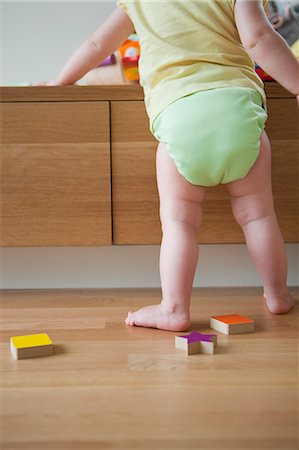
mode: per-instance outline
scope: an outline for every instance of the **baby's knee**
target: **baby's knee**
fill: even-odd
[[[192,201],[182,200],[177,200],[177,201],[166,203],[168,204],[160,204],[160,216],[162,227],[163,228],[167,227],[168,224],[172,222],[179,222],[187,224],[193,227],[197,231],[201,225],[202,219],[202,207],[201,203],[196,202]]]
[[[238,224],[242,227],[246,226],[249,223],[254,221],[261,220],[267,217],[272,214],[274,210],[273,205],[273,201],[269,199],[261,199],[257,200],[250,198],[247,199],[243,198],[232,200],[232,209],[234,217]]]

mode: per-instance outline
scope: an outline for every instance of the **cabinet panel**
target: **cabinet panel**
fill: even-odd
[[[158,197],[155,179],[155,155],[157,143],[148,129],[148,122],[143,102],[139,101],[112,101],[111,106],[111,136],[113,195],[113,242],[117,244],[158,244],[161,239],[160,224],[158,214]],[[298,112],[295,99],[281,98],[279,99],[270,99],[268,103],[270,116],[267,126],[273,148],[273,188],[277,213],[286,241],[291,242],[298,242],[298,224],[296,220],[298,208],[298,127]],[[204,217],[199,236],[199,243],[237,243],[244,242],[243,235],[239,227],[235,222],[231,212],[229,197],[224,186],[217,186],[207,190],[204,206]]]
[[[266,129],[270,138],[272,150],[272,169],[273,191],[276,210],[279,224],[280,224],[284,238],[286,242],[299,242],[299,221],[298,217],[299,209],[299,126],[299,113],[297,104],[294,98],[284,99],[268,99],[269,118]]]
[[[2,225],[1,246],[11,247],[34,246],[85,246],[110,244],[112,239],[111,224],[110,159],[109,102],[61,102],[51,103],[47,102],[17,103],[1,104],[2,116],[1,170],[2,177],[1,190],[1,221]]]
[[[155,244],[160,242],[161,235],[158,212],[158,194],[155,177],[155,156],[157,145],[156,141],[148,130],[148,122],[143,101],[120,102],[116,101],[111,103],[111,141],[112,163],[113,244]]]

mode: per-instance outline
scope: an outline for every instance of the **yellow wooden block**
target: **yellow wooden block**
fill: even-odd
[[[15,359],[31,358],[52,355],[53,353],[53,344],[51,340],[47,334],[43,333],[41,334],[28,335],[20,336],[15,336],[10,339],[10,345],[11,351]]]

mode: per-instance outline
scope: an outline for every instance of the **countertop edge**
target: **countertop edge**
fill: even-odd
[[[138,85],[102,85],[82,86],[75,85],[71,86],[43,86],[39,87],[27,86],[4,86],[0,87],[0,103],[19,102],[53,102],[76,101],[134,101],[143,100],[144,96],[142,87]],[[291,94],[276,82],[265,82],[265,89],[267,98],[296,98]]]

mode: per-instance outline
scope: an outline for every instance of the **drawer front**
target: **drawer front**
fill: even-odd
[[[285,241],[291,243],[299,242],[299,218],[298,220],[299,207],[299,113],[297,104],[295,98],[274,98],[268,100],[269,117],[266,128],[271,142],[272,152],[272,176],[274,200],[278,219]]]
[[[2,228],[1,239],[1,246],[8,247],[40,246],[89,246],[111,244],[112,239],[111,216],[109,102],[26,102],[22,103],[5,103],[1,104],[2,120],[1,166],[2,179],[1,188],[1,224]]]
[[[155,156],[157,143],[149,131],[149,127],[143,101],[112,101],[111,106],[111,131],[112,173],[113,235],[113,244],[156,244],[160,242],[161,236],[159,217],[159,209],[158,194],[155,176]]]
[[[159,244],[161,239],[161,234],[158,210],[158,196],[155,178],[155,155],[157,143],[149,131],[149,126],[143,102],[139,101],[112,101],[111,106],[112,195],[113,199],[113,243],[118,244]],[[298,221],[296,224],[296,213],[298,209],[298,141],[298,112],[295,99],[282,98],[280,99],[270,99],[268,103],[270,116],[267,127],[273,149],[273,188],[277,213],[284,237],[289,242],[298,242]],[[240,243],[244,242],[243,234],[232,216],[229,197],[223,185],[207,189],[204,205],[204,217],[198,240],[202,243]]]

